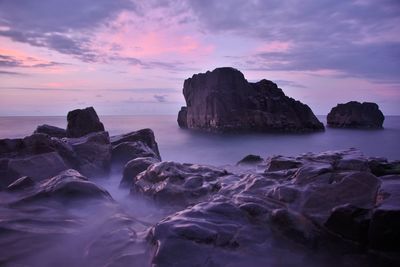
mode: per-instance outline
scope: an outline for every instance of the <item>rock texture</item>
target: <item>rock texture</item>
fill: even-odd
[[[69,112],[67,116],[68,125],[67,126],[67,136],[75,138],[83,136],[90,133],[95,132],[104,131],[104,127],[102,123],[101,123],[97,114],[93,107],[89,107],[84,109],[77,109]]]
[[[178,116],[178,123],[180,127],[213,131],[290,131],[290,132],[323,130],[324,126],[316,117],[308,106],[300,102],[286,96],[280,88],[273,82],[266,80],[262,80],[255,83],[251,83],[246,80],[241,72],[232,68],[227,67],[223,68],[218,68],[210,72],[193,75],[193,77],[185,80],[183,91],[187,106],[182,108]]]
[[[153,131],[150,129],[144,129],[137,131],[117,136],[113,136],[110,138],[112,146],[112,159],[113,163],[118,164],[123,166],[131,160],[138,158],[149,157],[161,161],[161,157],[159,152],[158,147]]]
[[[41,133],[46,134],[52,137],[63,138],[67,136],[67,134],[66,130],[58,127],[45,124],[43,125],[38,126],[34,132],[35,133]]]
[[[362,103],[354,101],[352,101],[344,104],[339,104],[331,110],[327,116],[327,122],[328,126],[332,127],[347,128],[383,128],[384,116],[377,104],[373,103],[366,102]]]
[[[287,265],[296,266],[305,262],[312,266],[330,266],[330,259],[334,258],[337,265],[378,266],[383,265],[394,266],[400,262],[398,255],[399,249],[398,221],[399,217],[399,176],[395,175],[376,177],[369,168],[371,160],[356,150],[332,151],[318,154],[308,153],[295,157],[274,156],[259,164],[256,172],[246,171],[237,173],[213,176],[212,182],[218,185],[219,190],[206,190],[202,197],[178,202],[186,208],[166,218],[153,227],[148,236],[156,251],[152,262],[153,266],[205,266],[276,266]],[[168,193],[172,192],[184,195],[190,192],[183,185],[187,178],[181,175],[181,168],[170,168],[164,162],[164,167],[151,175],[150,169],[139,175],[138,182],[145,177],[146,183],[140,185],[143,193],[157,196],[156,200],[171,203],[172,196],[161,198],[165,194],[157,188],[171,188]],[[360,247],[377,251],[374,257],[365,254],[360,258]],[[195,173],[198,180],[205,180],[209,171]],[[257,171],[264,165],[264,172]],[[170,181],[182,181],[177,184]],[[300,255],[309,255],[306,259]]]
[[[123,177],[120,183],[120,187],[125,187],[130,188],[136,180],[136,176],[140,173],[146,170],[150,166],[155,163],[161,162],[156,158],[152,157],[140,157],[129,161],[124,167],[123,173]]]

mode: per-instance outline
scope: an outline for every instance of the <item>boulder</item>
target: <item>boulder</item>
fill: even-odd
[[[264,159],[260,156],[258,155],[254,155],[250,154],[246,156],[237,163],[237,165],[249,165],[261,163],[263,160]]]
[[[83,174],[90,177],[97,176],[103,176],[108,174],[110,169],[112,150],[111,144],[109,140],[109,136],[107,132],[95,132],[79,138],[68,138],[66,142],[71,147],[72,151],[71,156],[73,160],[77,164],[76,168]]]
[[[185,107],[181,107],[181,109],[178,114],[178,118],[177,120],[179,127],[183,128],[187,128],[188,127],[187,122],[187,108]]]
[[[160,161],[156,158],[152,157],[140,157],[129,161],[125,166],[123,172],[123,177],[120,183],[120,187],[126,187],[130,188],[133,185],[134,179],[138,174],[146,170],[151,165]]]
[[[123,135],[111,136],[110,139],[112,146],[115,147],[120,144],[122,143],[131,142],[137,142],[139,141],[145,144],[151,149],[152,149],[159,159],[161,160],[161,159],[157,143],[155,140],[154,132],[150,129],[146,128],[148,129],[143,129],[133,132],[128,133]]]
[[[153,199],[158,203],[171,205],[184,206],[194,203],[206,198],[220,189],[220,185],[217,178],[229,174],[224,170],[207,166],[192,164],[183,164],[172,162],[161,162],[153,164],[145,171],[137,175],[134,183],[131,189],[131,194],[140,194]]]
[[[331,231],[341,236],[342,238],[354,241],[363,244],[364,246],[367,245],[368,239],[368,232],[371,216],[371,210],[357,207],[350,204],[346,204],[333,208],[332,212],[325,224],[326,227]]]
[[[104,131],[104,127],[102,123],[101,123],[97,114],[93,107],[88,107],[84,109],[78,109],[68,112],[67,119],[68,123],[66,132],[68,137],[76,138],[81,137],[90,133]]]
[[[124,165],[125,164],[129,161],[133,159],[146,157],[155,158],[159,161],[159,156],[150,148],[144,143],[140,141],[135,141],[137,142],[123,142],[113,146],[112,151],[112,162]]]
[[[362,103],[355,101],[351,101],[344,104],[339,104],[335,107],[331,109],[327,116],[327,122],[328,126],[332,127],[345,128],[383,128],[384,116],[376,103],[372,103],[366,102]]]
[[[66,130],[58,127],[45,124],[43,125],[38,126],[34,132],[35,133],[40,133],[50,135],[48,136],[59,138],[63,138],[67,136]]]
[[[112,201],[110,194],[105,190],[99,187],[95,184],[91,182],[85,177],[75,170],[69,169],[53,177],[42,181],[33,185],[30,190],[26,191],[14,202],[11,205],[31,204],[36,201],[53,200],[57,200],[63,202],[69,202],[82,199],[100,199],[110,201]]]
[[[57,152],[52,152],[48,153],[45,153],[22,158],[16,158],[10,159],[8,164],[8,168],[11,172],[16,173],[18,177],[25,176],[29,176],[35,181],[39,181],[53,176],[68,168],[64,161]]]
[[[184,128],[200,129],[210,131],[279,131],[298,132],[324,130],[324,126],[316,117],[308,106],[300,102],[286,96],[280,88],[273,81],[263,80],[256,83],[251,83],[246,80],[241,72],[233,68],[225,67],[216,69],[211,72],[196,74],[184,81],[183,92],[187,105],[180,110],[178,117],[178,124]]]

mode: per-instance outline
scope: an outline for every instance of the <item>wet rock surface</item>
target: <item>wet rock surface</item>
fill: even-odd
[[[280,88],[273,81],[263,80],[255,83],[251,83],[246,80],[241,72],[232,68],[226,67],[224,68],[218,68],[210,72],[196,74],[184,81],[183,92],[186,102],[186,107],[182,107],[178,115],[178,123],[180,127],[213,131],[282,131],[295,132],[323,130],[324,126],[316,117],[308,106],[300,102],[286,96]]]
[[[344,104],[339,104],[335,107],[331,109],[327,116],[327,123],[330,127],[347,128],[383,128],[384,116],[376,103],[371,103],[367,102],[361,103],[356,101],[352,101]]]
[[[162,161],[153,133],[149,128],[110,138],[107,132],[97,131],[75,138],[57,138],[40,132],[25,138],[0,140],[0,247],[4,248],[0,254],[0,266],[27,266],[31,267],[72,266],[267,266],[398,266],[400,262],[400,177],[397,171],[398,161],[391,162],[383,158],[369,158],[356,149],[302,154],[296,157],[274,156],[264,159],[252,156],[244,158],[243,164],[220,167]],[[116,187],[109,187],[111,192],[124,192],[127,198],[113,198],[100,184],[116,183]],[[107,181],[99,178],[117,167],[117,179]],[[127,160],[123,172],[119,164]],[[129,150],[117,150],[126,145]],[[122,189],[117,188],[120,181]],[[121,156],[117,161],[112,159]]]

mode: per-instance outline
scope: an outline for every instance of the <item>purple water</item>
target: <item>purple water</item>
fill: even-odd
[[[332,129],[328,127],[325,132],[302,134],[247,134],[227,135],[204,133],[180,129],[177,124],[175,116],[164,115],[166,116],[100,116],[100,118],[111,135],[125,133],[144,128],[152,128],[155,134],[163,160],[180,162],[201,163],[216,165],[233,164],[248,154],[257,154],[264,157],[276,154],[289,155],[296,155],[306,152],[319,152],[329,150],[346,149],[352,147],[359,149],[369,156],[382,156],[392,160],[400,159],[400,116],[386,116],[383,130]],[[37,125],[44,124],[66,127],[66,117],[35,117],[0,117],[0,138],[14,138],[29,135],[33,132]],[[322,122],[326,122],[326,116],[318,116]]]

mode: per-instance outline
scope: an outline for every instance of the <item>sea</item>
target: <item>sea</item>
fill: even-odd
[[[184,163],[208,164],[218,166],[229,164],[234,164],[248,154],[260,155],[265,158],[274,155],[294,156],[308,152],[321,152],[331,150],[339,150],[351,148],[357,148],[368,156],[385,157],[390,160],[400,160],[400,116],[386,116],[384,123],[384,129],[375,130],[351,129],[337,129],[327,127],[325,131],[321,132],[296,134],[278,133],[238,134],[224,134],[208,133],[185,129],[180,129],[176,120],[176,116],[166,115],[150,115],[133,116],[99,116],[111,136],[130,132],[145,128],[151,128],[154,132],[163,161],[174,161]],[[67,123],[65,116],[12,116],[8,117],[0,117],[0,138],[18,138],[30,135],[38,125],[47,124],[65,128]],[[318,116],[320,121],[326,124],[326,116]]]

